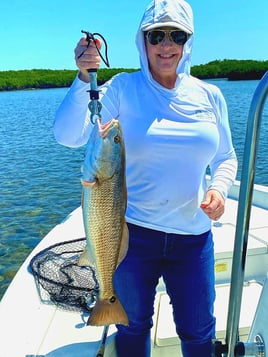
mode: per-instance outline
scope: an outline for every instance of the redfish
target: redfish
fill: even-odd
[[[82,203],[83,219],[87,242],[86,250],[80,255],[79,265],[94,265],[96,270],[97,277],[99,284],[99,292],[97,300],[92,312],[86,324],[98,326],[114,324],[121,324],[128,325],[128,317],[122,305],[117,296],[113,286],[113,276],[117,267],[124,258],[127,252],[128,246],[128,230],[125,218],[127,195],[125,173],[125,149],[122,131],[120,124],[118,120],[113,119],[102,126],[99,121],[95,124],[87,145],[84,163],[82,170]]]

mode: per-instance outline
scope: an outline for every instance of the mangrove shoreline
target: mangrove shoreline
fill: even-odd
[[[29,89],[37,89],[52,88],[69,87],[77,74],[77,70],[30,69],[32,70],[20,70],[0,71],[0,91],[5,91]],[[191,69],[191,74],[200,79],[210,79],[225,78],[228,80],[260,80],[268,69],[268,61],[242,60],[226,60],[216,60],[205,64],[193,66]],[[102,68],[98,70],[98,84],[100,85],[110,79],[111,77],[120,72],[133,72],[140,69],[118,68]]]

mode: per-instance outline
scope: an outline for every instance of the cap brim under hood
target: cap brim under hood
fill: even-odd
[[[187,32],[188,34],[192,34],[187,27],[182,25],[183,24],[178,24],[177,22],[171,21],[165,21],[154,23],[142,29],[142,31],[149,31],[158,28],[165,27],[169,27],[176,28],[183,31]]]

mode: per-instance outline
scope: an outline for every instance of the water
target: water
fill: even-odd
[[[231,131],[232,131],[233,142],[238,158],[238,174],[237,178],[240,179],[240,175],[242,166],[245,139],[247,124],[249,110],[252,98],[259,81],[239,81],[231,82],[223,80],[211,81],[210,82],[217,85],[222,91],[228,106]],[[261,123],[259,144],[257,154],[256,170],[255,183],[268,185],[268,129],[268,100],[266,100],[264,107],[262,120]]]
[[[8,92],[0,92],[0,142],[1,148],[0,171],[0,190],[1,194],[0,211],[0,296],[8,285],[11,279],[29,252],[52,227],[63,219],[68,213],[79,205],[81,192],[80,179],[80,168],[83,157],[83,149],[71,149],[63,147],[55,142],[52,132],[52,125],[55,112],[66,92],[66,88],[55,90],[43,90]]]
[[[52,89],[48,90],[19,91],[15,92],[0,92],[0,140],[1,146],[0,169],[0,190],[1,194],[0,209],[0,298],[23,261],[32,249],[44,235],[80,204],[81,187],[80,182],[80,168],[83,158],[84,148],[72,149],[63,147],[55,142],[52,132],[52,126],[55,112],[66,93],[68,89]],[[239,159],[239,179],[241,167],[248,112],[253,93],[259,81],[228,82],[224,80],[210,81],[220,87],[228,103],[231,129],[234,143]],[[266,103],[264,115],[262,122],[255,183],[268,185],[268,160],[267,156],[268,140],[268,112]]]

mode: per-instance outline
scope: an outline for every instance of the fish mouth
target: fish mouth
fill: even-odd
[[[104,139],[106,138],[110,130],[114,127],[118,120],[112,119],[108,122],[104,124],[101,124],[101,120],[99,118],[97,121],[99,135]]]

